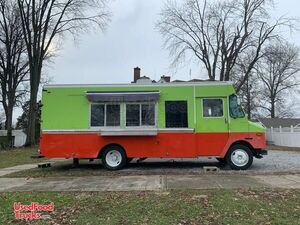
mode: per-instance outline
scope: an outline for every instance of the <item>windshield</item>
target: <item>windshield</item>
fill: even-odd
[[[244,118],[245,116],[245,115],[240,105],[239,105],[237,96],[233,94],[234,95],[229,96],[229,106],[230,116],[233,118]]]

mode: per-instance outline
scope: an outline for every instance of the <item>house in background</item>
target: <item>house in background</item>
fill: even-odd
[[[284,128],[290,128],[292,125],[295,128],[300,127],[300,118],[261,118],[257,120],[267,128],[272,128],[270,127],[277,128],[281,127]]]
[[[134,69],[134,73],[133,80],[131,83],[143,84],[160,83],[168,83],[173,82],[171,83],[186,82],[204,82],[209,80],[198,79],[194,79],[196,78],[187,81],[181,80],[175,80],[171,81],[171,77],[170,76],[162,75],[158,81],[153,80],[149,77],[144,75],[145,76],[141,76],[141,70],[139,67],[135,67]]]
[[[266,127],[266,131],[267,141],[270,144],[278,145],[279,146],[296,147],[300,147],[300,119],[298,118],[261,118],[257,120]]]
[[[12,131],[13,141],[13,146],[16,147],[23,147],[25,144],[27,135],[26,137],[26,134],[22,131],[24,130],[14,130]],[[0,130],[0,140],[6,137],[7,135],[7,130]]]

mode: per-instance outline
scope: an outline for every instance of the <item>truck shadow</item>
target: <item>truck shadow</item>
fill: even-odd
[[[132,162],[127,164],[122,170],[114,171],[109,171],[105,169],[102,165],[101,160],[97,160],[93,162],[89,162],[86,160],[81,160],[77,167],[73,167],[72,163],[61,165],[55,165],[52,167],[59,170],[80,171],[96,171],[106,173],[130,173],[139,172],[136,174],[157,174],[161,172],[173,173],[184,172],[193,172],[197,173],[199,172],[203,172],[203,167],[217,167],[223,170],[231,170],[227,166],[215,160],[210,160],[212,159],[206,161],[194,159],[190,160],[185,160],[159,159],[148,159],[139,163],[135,160]]]

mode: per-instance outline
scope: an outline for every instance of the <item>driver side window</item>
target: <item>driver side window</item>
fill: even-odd
[[[221,99],[203,99],[203,117],[223,117],[223,100]]]

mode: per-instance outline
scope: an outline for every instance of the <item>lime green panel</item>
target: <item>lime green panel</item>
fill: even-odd
[[[249,132],[265,132],[265,129],[261,124],[252,122],[250,121],[248,121],[249,127]]]
[[[85,95],[86,91],[160,91],[161,93],[160,99],[158,105],[159,105],[158,116],[158,128],[165,128],[165,101],[188,100],[188,120],[189,128],[193,128],[194,109],[193,104],[194,94],[194,90],[193,86],[176,87],[172,86],[168,87],[135,87],[108,87],[86,88],[48,88],[43,93],[42,101],[43,105],[42,110],[42,130],[57,129],[89,129],[89,103]]]
[[[220,86],[203,86],[196,88],[195,93],[196,97],[226,97],[230,95],[235,93],[235,91],[232,85],[222,85],[224,86],[218,85]]]
[[[89,103],[84,95],[80,94],[66,94],[60,90],[50,90],[51,93],[43,93],[42,101],[43,105],[42,110],[42,129],[85,129],[89,128]]]
[[[228,132],[228,122],[227,98],[221,98],[223,101],[223,116],[221,117],[214,117],[206,118],[208,117],[203,117],[203,104],[202,102],[203,98],[197,98],[196,101],[197,106],[196,107],[197,111],[196,116],[197,114],[196,123],[197,123],[196,128],[196,132],[206,132],[211,133],[220,132],[224,133]]]
[[[42,110],[42,130],[78,129],[89,129],[90,111],[89,103],[85,95],[86,91],[160,91],[160,99],[158,103],[158,128],[165,128],[165,101],[169,101],[184,100],[188,101],[188,124],[189,128],[196,128],[194,118],[194,111],[195,100],[194,96],[201,97],[226,97],[235,92],[231,85],[194,86],[192,85],[186,86],[175,85],[177,86],[170,85],[162,86],[158,85],[148,86],[141,86],[134,85],[130,86],[113,86],[91,87],[47,87],[43,94],[42,101],[43,105]],[[220,132],[216,126],[215,130]]]
[[[247,120],[246,116],[243,118],[233,118],[229,117],[229,131],[232,132],[248,132],[249,128],[248,120]]]

